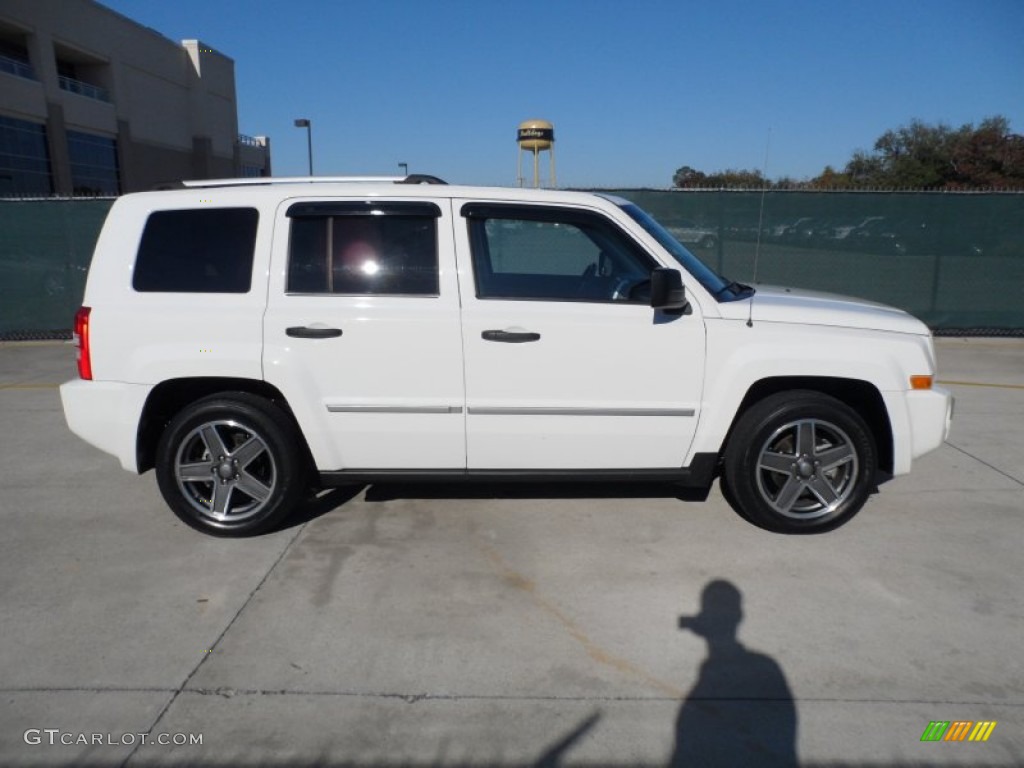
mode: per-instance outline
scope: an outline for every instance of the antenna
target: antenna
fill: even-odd
[[[753,266],[753,273],[752,280],[756,285],[757,279],[759,258],[762,233],[765,196],[768,182],[767,173],[770,149],[771,129],[769,125],[766,144],[766,148],[762,176],[762,185],[759,209],[758,225]],[[754,294],[752,294],[749,307],[747,326],[752,328],[752,312],[754,300]]]

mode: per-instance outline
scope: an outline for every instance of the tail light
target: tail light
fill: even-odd
[[[79,377],[84,380],[92,380],[92,376],[90,345],[90,330],[89,323],[91,308],[82,305],[76,313],[74,320],[74,339],[77,350],[77,362]]]

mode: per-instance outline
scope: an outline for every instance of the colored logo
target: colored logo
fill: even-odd
[[[947,741],[955,741],[960,742],[965,741],[983,742],[988,740],[997,724],[997,721],[930,721],[920,739],[922,742]]]

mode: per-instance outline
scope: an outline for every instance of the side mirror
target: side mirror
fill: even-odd
[[[651,306],[656,309],[667,310],[684,310],[688,305],[680,272],[674,269],[664,268],[656,268],[651,274]]]

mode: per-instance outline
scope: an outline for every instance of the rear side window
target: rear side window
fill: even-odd
[[[433,296],[439,293],[438,260],[436,222],[441,210],[433,203],[372,202],[302,203],[293,205],[288,212],[291,222],[287,292],[313,294]]]
[[[250,208],[207,209],[158,211],[148,217],[139,248],[133,278],[133,289],[142,292],[237,293],[246,293],[250,290],[258,217],[258,210]]]

